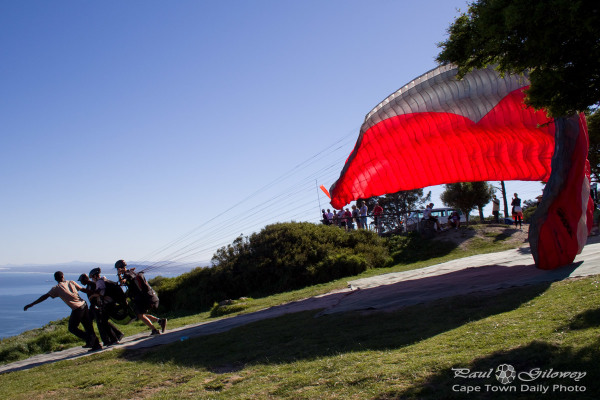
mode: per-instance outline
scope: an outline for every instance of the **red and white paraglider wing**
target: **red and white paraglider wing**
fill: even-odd
[[[524,104],[524,91],[530,83],[526,77],[511,75],[500,76],[493,68],[472,71],[461,79],[457,79],[457,69],[452,66],[441,66],[416,79],[392,94],[367,114],[354,149],[348,158],[338,179],[330,189],[332,206],[338,209],[357,199],[440,184],[458,182],[500,180],[518,180],[545,181],[550,178],[552,159],[555,147],[555,121],[547,116],[543,110],[537,111]]]
[[[357,199],[440,184],[465,181],[506,180],[548,180],[551,170],[550,166],[554,147],[554,125],[543,111],[536,111],[523,105],[524,89],[530,84],[525,77],[511,76],[500,77],[493,69],[475,70],[460,80],[456,79],[457,70],[450,66],[442,66],[416,79],[385,99],[366,116],[356,144],[345,165],[339,178],[330,189],[333,207],[339,208]]]

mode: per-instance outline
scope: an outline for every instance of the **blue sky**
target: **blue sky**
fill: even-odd
[[[317,221],[326,201],[316,184],[328,187],[336,180],[355,141],[364,116],[381,100],[409,81],[435,66],[436,44],[446,38],[446,29],[467,3],[455,0],[391,1],[315,0],[197,1],[64,1],[54,2],[29,0],[0,2],[1,94],[0,101],[0,175],[1,179],[0,264],[49,264],[75,260],[108,263],[117,259],[158,261],[174,259],[182,261],[209,260],[215,250],[241,234],[248,235],[275,221]],[[538,183],[508,183],[508,192],[518,191],[523,199],[535,198],[541,191]],[[434,187],[434,198],[442,190]]]

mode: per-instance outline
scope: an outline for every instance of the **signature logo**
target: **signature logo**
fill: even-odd
[[[515,380],[516,376],[516,370],[512,365],[508,364],[502,364],[498,365],[495,371],[495,376],[498,381],[503,384],[510,384]]]

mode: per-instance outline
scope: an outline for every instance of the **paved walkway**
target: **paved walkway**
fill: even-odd
[[[287,314],[310,310],[321,310],[317,316],[340,312],[378,310],[389,311],[446,297],[477,292],[562,280],[569,278],[600,274],[600,237],[591,237],[583,251],[572,264],[553,271],[544,271],[536,269],[528,247],[489,254],[473,256],[417,270],[386,274],[368,278],[350,281],[347,289],[242,315],[187,326],[170,330],[159,336],[149,337],[147,332],[127,337],[118,345],[107,348],[101,351],[110,351],[116,348],[139,349],[152,347],[200,336],[224,332],[254,322]],[[78,347],[62,351],[34,356],[28,359],[0,366],[0,373],[28,369],[43,364],[85,356],[97,353],[88,353],[86,349]]]

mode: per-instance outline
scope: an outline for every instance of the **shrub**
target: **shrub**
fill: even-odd
[[[346,276],[356,275],[368,269],[386,266],[391,262],[386,241],[373,232],[365,230],[346,232],[338,227],[293,222],[268,225],[263,230],[248,237],[238,237],[229,245],[218,250],[213,257],[213,266],[205,268],[198,268],[176,278],[163,278],[152,280],[151,285],[159,294],[162,311],[181,310],[193,311],[210,308],[217,301],[247,296],[258,297],[301,288],[313,284],[326,282]]]
[[[538,207],[537,204],[535,204],[523,209],[523,221],[527,223],[531,223],[532,216],[533,216]]]
[[[215,302],[213,306],[210,311],[210,317],[216,317],[226,315],[239,312],[244,310],[249,307],[249,303],[253,299],[244,297],[236,300],[228,300],[217,303]]]

